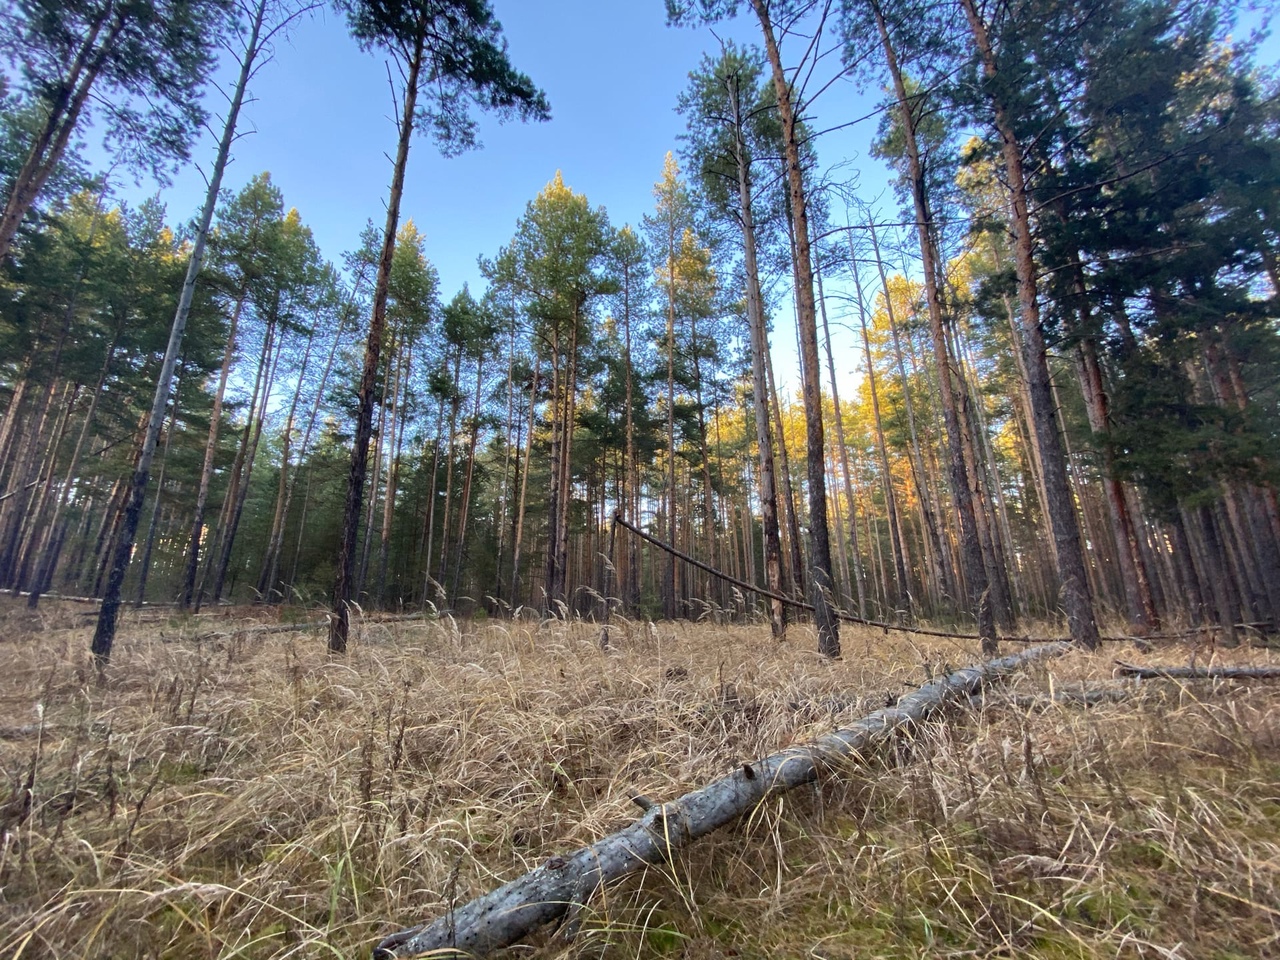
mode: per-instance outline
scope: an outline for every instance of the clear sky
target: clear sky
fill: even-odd
[[[507,37],[513,62],[547,92],[553,114],[550,123],[502,125],[481,117],[482,148],[451,159],[441,158],[430,139],[416,136],[410,156],[400,222],[411,217],[426,237],[426,254],[439,270],[444,299],[469,282],[476,293],[483,285],[475,262],[479,255],[491,256],[510,239],[527,202],[561,169],[568,185],[608,211],[613,224],[634,223],[653,206],[652,190],[668,150],[676,150],[684,121],[674,111],[676,100],[703,54],[719,48],[711,30],[667,28],[664,0],[492,0]],[[387,68],[381,57],[359,51],[342,18],[327,7],[296,25],[255,79],[224,188],[234,191],[265,169],[312,230],[324,255],[337,263],[343,251],[354,248],[366,220],[383,225],[396,134]],[[896,219],[882,164],[865,154],[878,122],[872,118],[820,139],[817,149],[822,166],[840,165],[839,180],[859,176],[865,200],[881,199],[883,219]],[[880,92],[861,93],[847,80],[839,80],[813,106],[819,129],[845,124],[871,113]],[[193,216],[204,198],[203,174],[188,166],[163,194],[172,222]],[[717,28],[718,35],[744,43],[759,43],[755,22],[742,18]],[[784,320],[775,338],[780,379],[795,382],[786,355],[794,337]],[[195,146],[194,159],[206,168],[214,153],[214,136]],[[125,183],[122,192],[131,201],[152,194],[155,185]],[[837,350],[841,376],[852,373],[857,350]],[[798,37],[783,44],[784,61],[795,63],[805,41]],[[1261,62],[1275,62],[1275,42],[1264,47]],[[214,95],[207,104],[218,113],[224,101]],[[833,58],[823,65],[828,77],[837,65]]]

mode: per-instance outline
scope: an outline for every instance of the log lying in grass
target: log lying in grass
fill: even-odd
[[[1280,666],[1224,666],[1200,668],[1194,667],[1146,667],[1116,660],[1116,674],[1141,679],[1224,679],[1269,680],[1280,679]]]
[[[557,855],[526,874],[432,922],[386,937],[373,950],[375,960],[417,956],[435,951],[436,957],[459,953],[476,958],[517,942],[543,925],[568,917],[572,925],[580,907],[602,886],[670,858],[679,849],[750,812],[769,797],[816,780],[823,771],[856,762],[948,704],[964,702],[986,684],[1018,670],[1034,661],[1061,654],[1072,648],[1066,643],[1051,643],[953,672],[901,698],[895,706],[878,710],[845,729],[830,733],[807,745],[790,747],[755,763],[741,766],[729,775],[669,803],[649,807],[640,819],[619,831],[563,857]]]

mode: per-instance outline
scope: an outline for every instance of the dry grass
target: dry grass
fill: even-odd
[[[635,818],[634,793],[668,800],[743,761],[841,725],[934,673],[975,659],[954,642],[921,643],[846,630],[844,662],[820,662],[804,629],[780,647],[758,626],[635,624],[613,632],[613,650],[601,652],[592,625],[497,622],[366,624],[346,661],[328,662],[317,632],[191,642],[210,622],[126,621],[105,684],[86,666],[89,630],[79,610],[54,606],[35,619],[9,605],[0,614],[0,957],[267,958],[364,955],[381,934],[437,915],[556,854],[594,840]],[[1131,698],[1090,708],[1013,700],[923,731],[893,759],[757,810],[751,818],[599,898],[572,946],[551,936],[513,955],[638,958],[999,956],[1220,958],[1280,955],[1280,700],[1267,686],[1147,683]],[[1110,676],[1109,657],[1071,654],[1018,684],[1021,693]],[[1169,647],[1143,660],[1187,663],[1186,647]],[[1269,662],[1270,653],[1230,650],[1229,662]]]

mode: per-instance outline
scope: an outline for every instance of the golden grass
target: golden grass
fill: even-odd
[[[977,659],[954,641],[921,642],[846,629],[844,662],[823,663],[804,627],[778,646],[761,625],[625,624],[602,653],[594,625],[497,621],[364,624],[346,660],[328,661],[319,632],[190,640],[247,621],[126,620],[104,683],[87,666],[88,625],[79,608],[52,606],[35,619],[13,604],[0,612],[0,957],[110,957],[257,958],[365,956],[380,935],[435,916],[547,859],[613,831],[636,817],[635,793],[667,801],[747,760],[839,726],[936,673]],[[551,936],[509,952],[517,956],[823,958],[978,956],[1229,958],[1280,953],[1280,696],[1265,686],[1146,683],[1128,700],[1096,706],[1000,704],[929,727],[891,759],[768,805],[663,867],[611,890],[593,904],[573,945]],[[1092,657],[1072,653],[1016,684],[1021,694],[1110,676],[1108,652]],[[1186,664],[1188,649],[1176,645],[1140,659]],[[1269,662],[1270,654],[1241,649],[1222,662]]]

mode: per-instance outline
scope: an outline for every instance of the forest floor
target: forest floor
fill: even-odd
[[[100,680],[87,659],[92,620],[83,605],[45,603],[37,615],[5,597],[0,617],[0,957],[201,958],[366,957],[379,937],[424,920],[635,819],[634,794],[667,801],[749,760],[846,724],[938,673],[977,661],[972,644],[845,629],[843,661],[823,662],[804,626],[777,645],[764,625],[622,624],[602,651],[594,624],[443,620],[360,625],[346,659],[327,659],[321,631],[234,634],[266,614],[250,609],[177,620],[159,609],[124,615],[112,663]],[[764,806],[664,866],[620,884],[593,903],[571,945],[550,933],[508,956],[746,958],[1068,957],[1237,958],[1280,955],[1280,684],[1111,680],[1114,656],[1149,664],[1280,663],[1276,650],[1193,648],[1180,642],[1143,653],[1122,646],[1048,661],[993,693],[985,708],[967,707],[918,731],[906,748]],[[1117,699],[1089,707],[1051,697],[1082,682],[1116,691]]]

